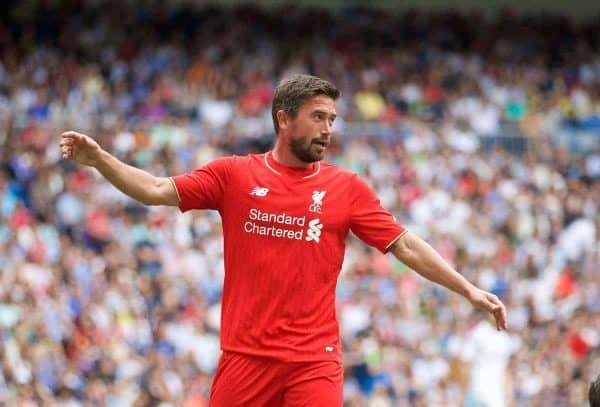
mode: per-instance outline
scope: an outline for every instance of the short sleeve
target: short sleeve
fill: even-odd
[[[215,160],[195,170],[190,173],[178,175],[171,178],[179,198],[179,208],[183,212],[193,209],[211,209],[220,210],[224,199],[225,189],[230,177],[235,157],[224,157]]]
[[[406,231],[403,226],[397,223],[393,215],[382,207],[378,198],[370,187],[361,179],[357,176],[352,177],[352,185],[351,189],[353,198],[351,209],[350,222],[350,228],[361,240],[370,245],[385,253],[390,245]]]

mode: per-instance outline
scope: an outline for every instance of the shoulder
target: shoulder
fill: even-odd
[[[244,168],[253,161],[254,155],[241,156],[237,155],[230,155],[228,156],[224,156],[218,157],[210,161],[205,165],[206,167],[222,169],[227,170],[235,170],[239,168]]]
[[[358,174],[350,170],[341,167],[335,164],[325,162],[321,162],[321,172],[326,178],[337,184],[342,184],[346,186],[346,190],[354,199],[358,197],[364,197],[365,194],[370,195],[372,190],[365,179],[364,179]]]
[[[336,178],[340,178],[347,181],[358,179],[361,179],[357,174],[351,171],[341,167],[335,164],[323,161],[320,162],[321,167],[321,171],[323,175],[335,176]]]
[[[226,156],[222,156],[214,159],[212,162],[218,162],[227,163],[233,165],[241,164],[241,163],[249,161],[251,156],[249,155],[245,156],[233,155],[230,155]]]

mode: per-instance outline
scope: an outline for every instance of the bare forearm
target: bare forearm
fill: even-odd
[[[456,271],[443,259],[439,253],[435,250],[425,241],[408,231],[392,245],[389,250],[400,260],[421,275],[429,280],[437,283],[467,298],[468,298],[475,287]]]
[[[66,159],[71,159],[80,164],[95,167],[108,181],[125,194],[146,205],[169,205],[176,206],[179,202],[176,189],[169,178],[157,177],[137,168],[125,164],[101,148],[99,144],[88,135],[74,131],[67,131],[61,134],[61,158]]]
[[[414,234],[407,232],[391,245],[389,249],[396,257],[424,277],[445,287],[461,295],[467,299],[476,307],[481,308],[489,312],[494,316],[498,330],[506,329],[507,325],[506,308],[496,295],[477,288],[450,266],[430,245]]]
[[[121,191],[132,198],[146,205],[153,205],[166,204],[177,205],[176,201],[170,202],[167,196],[160,195],[160,191],[173,187],[165,184],[171,182],[166,178],[156,177],[141,169],[125,164],[107,152],[103,150],[95,166],[95,167],[108,181]]]

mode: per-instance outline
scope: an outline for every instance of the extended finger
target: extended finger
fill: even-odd
[[[500,309],[499,305],[494,301],[493,295],[489,294],[485,295],[482,302],[481,307],[494,316],[495,321],[497,330],[499,328],[498,313]]]
[[[61,132],[61,136],[73,136],[77,137],[78,136],[82,136],[82,133],[81,133],[74,131],[66,131],[62,133]]]
[[[73,142],[73,140],[80,140],[83,138],[83,134],[77,132],[71,131],[66,131],[68,132],[63,132],[61,135],[62,140],[66,142],[68,141]]]
[[[490,295],[488,298],[492,305],[492,311],[496,320],[497,329],[500,330],[506,329],[507,321],[506,309],[503,303],[499,299],[496,295]]]
[[[505,306],[502,303],[501,308],[499,313],[500,315],[500,329],[505,330],[507,329],[507,314]]]

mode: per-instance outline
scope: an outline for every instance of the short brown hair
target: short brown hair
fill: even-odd
[[[272,105],[272,115],[275,132],[278,135],[279,127],[277,117],[277,111],[282,110],[291,117],[295,117],[303,103],[312,96],[321,95],[327,96],[334,100],[338,98],[340,93],[338,89],[330,82],[315,76],[301,74],[297,74],[282,80],[276,88]]]

